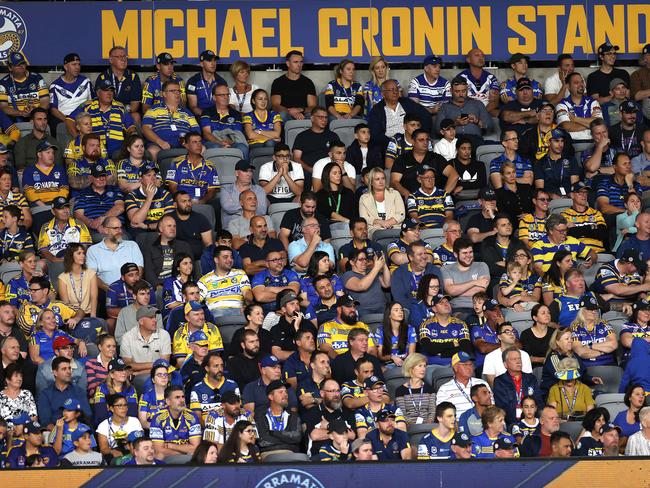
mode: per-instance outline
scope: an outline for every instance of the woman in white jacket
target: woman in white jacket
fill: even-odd
[[[405,217],[405,209],[404,202],[400,193],[393,189],[386,187],[386,176],[381,168],[375,167],[369,171],[369,191],[360,198],[359,207],[359,215],[367,221],[369,234],[371,239],[374,232],[380,229],[400,228],[401,224]]]

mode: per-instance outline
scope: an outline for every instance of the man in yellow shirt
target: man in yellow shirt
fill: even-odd
[[[82,222],[78,221],[71,217],[69,200],[65,197],[59,196],[52,201],[52,213],[54,218],[41,228],[38,241],[39,254],[51,263],[62,263],[66,251],[70,244],[74,243],[78,243],[89,246],[93,243],[88,229]]]
[[[200,303],[195,301],[189,301],[184,305],[184,310],[186,322],[181,325],[174,335],[172,345],[172,354],[173,358],[176,362],[177,367],[181,367],[187,357],[191,352],[189,346],[191,336],[198,331],[203,331],[207,339],[209,352],[213,351],[220,352],[224,349],[221,335],[217,327],[213,323],[206,322],[204,312]]]
[[[337,318],[331,321],[322,324],[318,332],[318,349],[327,353],[330,358],[334,360],[337,356],[347,352],[349,346],[348,339],[348,335],[351,330],[355,328],[362,328],[369,331],[369,327],[364,323],[359,321],[356,307],[360,304],[349,295],[342,295],[337,300]],[[376,345],[371,334],[368,339],[369,343],[369,348],[368,353],[376,356]]]

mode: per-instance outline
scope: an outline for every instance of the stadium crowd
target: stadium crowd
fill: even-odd
[[[546,81],[529,78],[527,55],[511,56],[512,77],[500,82],[485,67],[485,55],[477,48],[467,53],[467,67],[450,80],[441,77],[442,58],[431,54],[423,60],[422,72],[405,87],[391,77],[387,60],[374,57],[364,84],[349,59],[339,62],[333,80],[321,91],[303,73],[303,54],[293,50],[286,55],[286,70],[267,90],[252,83],[250,66],[241,60],[231,64],[231,86],[217,72],[217,55],[208,50],[200,54],[198,73],[183,81],[169,52],[156,56],[156,72],[144,80],[128,66],[127,50],[117,45],[94,83],[82,75],[79,55],[65,55],[64,74],[48,86],[19,51],[9,55],[9,74],[0,80],[0,337],[0,463],[7,468],[311,460],[320,462],[537,457],[650,455],[650,407],[643,406],[650,391],[650,215],[646,193],[650,184],[650,43],[642,51],[644,66],[630,74],[616,66],[617,45],[599,46],[600,67],[584,79],[568,54],[559,55],[557,70]]]

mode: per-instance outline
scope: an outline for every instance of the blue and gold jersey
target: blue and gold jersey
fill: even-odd
[[[376,413],[381,410],[387,410],[395,415],[395,422],[405,424],[405,419],[401,409],[393,405],[387,404],[382,404],[379,410],[374,411],[367,405],[358,409],[356,409],[355,414],[356,428],[365,428],[370,431],[376,428]]]
[[[407,209],[408,213],[417,212],[417,216],[422,225],[428,228],[441,228],[446,219],[446,212],[454,210],[454,204],[451,195],[447,193],[442,189],[435,189],[431,194],[427,194],[420,188],[408,196],[407,201]]]
[[[533,168],[531,163],[528,159],[524,158],[518,154],[516,154],[514,162],[509,160],[505,154],[505,153],[495,158],[490,162],[489,172],[491,176],[491,174],[500,173],[503,163],[507,162],[511,162],[515,165],[516,173],[516,177],[520,178],[524,177],[525,172],[528,171],[533,172]]]
[[[624,334],[630,334],[634,338],[641,338],[647,340],[650,338],[650,325],[645,326],[645,327],[637,323],[629,322],[625,323],[622,328],[620,334],[621,339]],[[626,359],[630,356],[630,349],[623,347],[623,351],[624,353],[623,358]]]
[[[18,206],[24,214],[24,209],[28,208],[29,205],[25,197],[22,193],[16,193],[9,191],[6,198],[4,198],[0,194],[0,216],[5,207],[11,205]],[[20,221],[24,220],[22,215]]]
[[[456,263],[456,257],[452,249],[447,246],[447,243],[444,243],[434,250],[433,255],[433,265],[444,266],[454,264]]]
[[[332,441],[327,441],[319,450],[318,457],[319,455],[319,461],[324,462],[344,462],[349,460],[351,455],[349,452],[344,454],[333,446]]]
[[[532,247],[534,243],[546,236],[546,221],[548,217],[540,218],[532,214],[528,213],[522,216],[519,222],[518,233],[518,240],[528,240],[528,247]]]
[[[158,222],[164,215],[174,211],[174,204],[172,196],[168,191],[161,187],[160,186],[154,196],[149,209],[147,213],[147,217],[144,221],[145,224],[150,224]],[[138,209],[142,207],[146,199],[146,197],[140,187],[134,191],[128,194],[125,200],[125,209],[126,213],[133,209]]]
[[[110,285],[106,294],[106,307],[123,308],[135,302],[135,299],[132,292],[127,287],[125,282],[121,278]],[[150,295],[150,305],[156,305],[155,290],[152,287]]]
[[[29,342],[30,346],[39,346],[38,355],[45,360],[51,359],[55,356],[53,347],[54,341],[59,337],[63,337],[74,343],[75,339],[64,331],[58,329],[54,331],[52,336],[47,335],[43,330],[38,330],[33,333]]]
[[[594,208],[589,207],[583,212],[579,212],[571,207],[562,211],[561,215],[566,218],[568,223],[573,223],[573,228],[578,229],[583,228],[606,227],[606,223],[602,213]],[[600,253],[605,251],[602,240],[587,236],[583,236],[579,238],[583,243],[593,248],[595,252]]]
[[[158,169],[157,174],[157,178],[161,181],[160,169],[157,163],[151,161],[143,160],[141,164],[137,166],[132,163],[130,159],[121,159],[117,164],[117,175],[118,181],[121,180],[125,181],[130,184],[140,182],[141,174],[141,168],[144,166],[151,167],[151,165],[155,166]]]
[[[93,99],[81,105],[70,114],[67,118],[74,122],[75,118],[79,113],[84,112],[89,113],[91,117],[92,131],[100,135],[101,141],[107,152],[111,154],[115,151],[120,149],[123,142],[125,132],[135,126],[134,121],[132,117],[123,104],[118,101],[113,100],[110,108],[106,111],[101,111],[98,99]]]
[[[228,129],[235,131],[243,132],[242,119],[241,114],[235,110],[229,107],[226,113],[222,114],[218,112],[214,106],[213,106],[204,111],[199,121],[201,128],[209,127],[211,133],[215,131],[220,131]]]
[[[593,291],[600,294],[604,294],[608,293],[606,287],[611,285],[622,284],[628,286],[640,285],[642,282],[642,277],[636,272],[632,274],[625,275],[621,274],[617,268],[618,259],[602,265],[597,272],[595,278],[594,282],[591,287]],[[621,297],[614,296],[609,300],[614,301],[629,301],[635,297],[632,296]]]
[[[156,414],[161,410],[166,407],[166,403],[164,395],[159,399],[156,394],[155,388],[151,388],[142,394],[138,403],[138,412],[144,412],[148,421],[151,421]]]
[[[96,389],[94,395],[93,402],[94,404],[105,403],[107,402],[107,398],[110,394],[110,392],[107,383],[101,383]],[[119,393],[124,396],[129,404],[138,404],[137,394],[133,386],[130,385],[126,390]]]
[[[162,104],[164,101],[162,95],[162,84],[164,83],[161,79],[160,73],[155,73],[148,77],[145,81],[142,87],[142,104],[152,107]],[[175,73],[168,79],[177,81],[180,85],[181,97],[182,103],[185,104],[186,98],[186,91],[185,82]]]
[[[249,112],[242,117],[242,125],[250,124],[254,130],[269,131],[274,130],[274,124],[277,122],[282,123],[282,118],[280,114],[273,111],[266,110],[265,114],[265,118],[261,118],[255,111]],[[249,144],[262,143],[266,141],[266,139],[254,139],[249,140]]]
[[[529,425],[522,420],[519,421],[512,425],[510,429],[513,436],[517,437],[521,436],[524,438],[528,436],[533,434],[537,429],[539,425],[539,419],[536,418],[534,425]]]
[[[110,185],[106,186],[103,193],[98,193],[90,186],[81,191],[77,196],[75,202],[75,210],[83,210],[83,215],[89,219],[93,219],[104,215],[119,201],[124,201],[124,196],[118,186]],[[123,214],[117,217],[123,220]]]
[[[168,443],[183,445],[188,444],[191,438],[201,439],[201,425],[195,414],[190,409],[184,409],[181,413],[178,419],[174,419],[171,415],[169,408],[163,408],[153,418],[151,422],[150,433],[150,437],[153,442]]]
[[[215,79],[209,82],[204,79],[201,71],[192,76],[188,80],[186,89],[187,95],[192,95],[197,97],[197,105],[200,109],[205,110],[214,107],[213,90],[216,85],[223,85],[227,86],[227,82],[222,77],[215,73]]]
[[[21,252],[26,251],[35,252],[34,242],[30,233],[21,228],[19,228],[17,233],[12,235],[6,227],[4,230],[0,231],[0,244],[2,252],[0,255],[0,260],[16,261]]]
[[[26,78],[19,80],[8,74],[0,80],[0,104],[7,104],[17,110],[22,111],[32,109],[39,106],[42,98],[49,98],[49,91],[46,83],[40,74],[28,72]]]
[[[29,283],[23,274],[21,273],[9,280],[5,290],[5,297],[10,303],[16,307],[20,307],[24,301],[30,302],[31,298],[29,292]]]
[[[180,137],[191,131],[196,131],[201,132],[199,126],[193,114],[180,106],[173,114],[163,103],[148,110],[143,117],[142,124],[150,126],[154,133],[166,142],[173,148],[181,148]]]
[[[70,217],[63,230],[58,227],[55,219],[51,220],[41,228],[38,241],[38,247],[39,251],[45,250],[57,257],[62,257],[70,244],[77,243],[88,245],[92,245],[92,240],[88,228],[81,222]]]
[[[512,444],[515,444],[515,438],[507,432],[502,432],[492,439],[484,430],[482,433],[472,436],[472,452],[471,454],[472,458],[482,458],[487,459],[495,457],[493,445],[496,440],[504,438],[511,440]],[[515,457],[519,457],[519,453],[517,449],[515,452]]]
[[[87,177],[91,175],[91,166],[97,164],[103,165],[106,171],[109,176],[115,176],[117,173],[116,167],[114,163],[111,159],[101,158],[95,162],[90,162],[84,157],[71,162],[67,167],[67,173],[68,177],[79,176]]]
[[[577,297],[569,296],[565,294],[556,298],[552,304],[553,308],[557,306],[558,314],[558,318],[557,323],[564,328],[569,327],[575,319],[580,308],[581,297]]]
[[[354,328],[361,327],[370,333],[368,326],[362,322],[358,322],[353,325],[344,324],[335,319],[325,323],[320,326],[318,333],[317,341],[319,345],[324,344],[330,345],[335,352],[340,355],[348,351],[348,333]],[[368,342],[369,347],[375,347],[375,342],[372,333],[369,337]]]
[[[220,406],[222,402],[221,398],[223,394],[229,391],[234,391],[238,396],[240,393],[237,383],[222,376],[221,384],[215,385],[211,384],[207,376],[203,380],[192,387],[190,395],[190,409],[195,412],[198,417],[199,413],[205,420],[209,412]]]
[[[397,241],[390,243],[387,247],[387,253],[389,260],[389,269],[392,274],[398,267],[398,265],[393,263],[391,256],[396,253],[406,253],[409,245],[401,239],[398,239]],[[431,246],[426,242],[425,248],[428,254],[432,256],[435,254]]]
[[[436,432],[434,431],[425,435],[420,441],[417,448],[417,460],[440,459],[445,459],[450,457],[451,453],[451,442],[456,432],[451,431],[447,438],[440,438]]]
[[[533,245],[531,250],[535,264],[540,264],[544,273],[549,269],[553,258],[556,252],[563,250],[569,251],[572,255],[574,262],[579,257],[583,259],[587,258],[590,254],[591,248],[575,238],[568,236],[565,241],[560,244],[552,244],[547,236],[545,236]]]
[[[191,198],[197,200],[203,198],[209,190],[218,189],[220,188],[219,176],[213,162],[203,159],[196,168],[189,162],[186,155],[175,160],[167,172],[166,180],[178,184],[177,191],[185,191],[189,194]]]
[[[33,333],[39,314],[45,309],[49,309],[54,312],[58,328],[64,327],[65,322],[76,314],[77,310],[60,301],[49,301],[43,306],[36,305],[28,301],[24,301],[18,311],[16,323],[28,339]]]
[[[500,95],[503,102],[504,96],[509,101],[513,101],[517,99],[516,94],[517,79],[513,76],[500,84]],[[534,98],[539,99],[543,96],[543,89],[540,83],[537,80],[531,79],[530,80]]]
[[[245,272],[239,269],[231,269],[227,275],[220,277],[213,271],[201,277],[198,282],[201,295],[210,311],[215,311],[222,309],[240,308],[244,306],[244,293],[252,291],[249,279]]]
[[[542,286],[540,278],[535,274],[529,275],[529,278],[525,281],[520,279],[512,290],[507,294],[504,293],[505,288],[509,287],[512,283],[511,279],[505,272],[501,277],[499,283],[499,287],[506,298],[511,298],[517,296],[524,295],[528,296],[532,294],[536,288],[541,288]]]
[[[49,168],[41,167],[37,165],[31,165],[24,169],[23,178],[23,192],[29,203],[32,204],[36,201],[39,200],[46,204],[50,204],[55,198],[61,196],[67,198],[69,193],[69,186],[66,172],[63,167],[55,165]]]
[[[593,329],[588,330],[585,325],[575,323],[571,325],[572,338],[574,343],[578,343],[590,348],[594,344],[606,342],[607,338],[615,333],[609,324],[602,320],[595,325]],[[611,365],[615,364],[614,353],[606,353],[594,358],[584,358],[582,359],[586,367],[601,365]]]
[[[327,86],[324,92],[326,102],[328,106],[333,106],[338,113],[342,114],[346,114],[350,113],[356,104],[364,105],[363,86],[358,82],[351,82],[347,87],[342,79],[337,79],[331,81]]]
[[[352,380],[341,383],[341,399],[348,398],[358,398],[364,395],[365,386],[357,384],[356,380]]]
[[[422,322],[419,328],[418,336],[420,341],[428,341],[432,342],[445,343],[449,342],[453,343],[462,340],[469,340],[470,336],[467,326],[463,321],[455,317],[450,317],[450,322],[445,326],[441,325],[435,316]]]

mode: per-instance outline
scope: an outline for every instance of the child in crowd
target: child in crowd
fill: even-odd
[[[455,125],[453,119],[444,119],[440,125],[440,133],[442,137],[433,147],[433,151],[443,156],[448,162],[456,157],[457,151],[456,144],[457,142]]]

